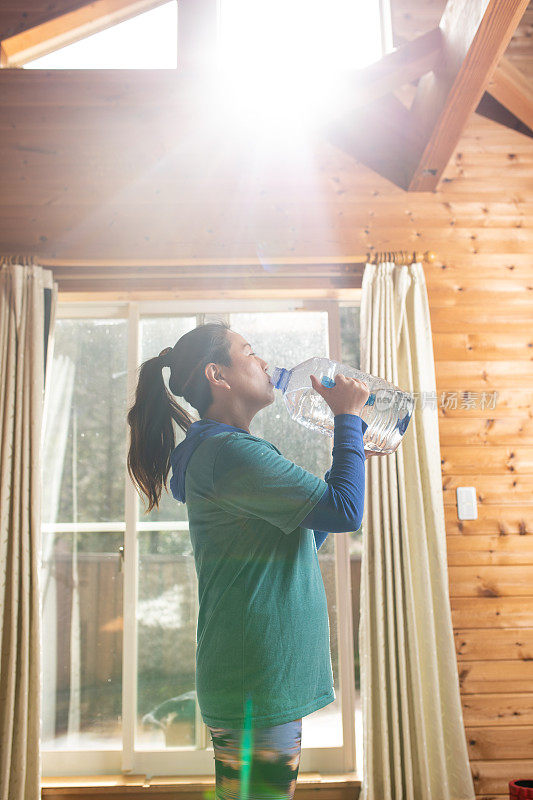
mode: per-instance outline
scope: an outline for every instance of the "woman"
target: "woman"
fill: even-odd
[[[249,433],[250,422],[258,411],[275,401],[266,363],[239,334],[223,323],[208,323],[185,334],[174,344],[141,365],[135,401],[127,416],[131,431],[127,470],[138,490],[148,497],[148,512],[158,503],[172,465],[171,492],[176,499],[187,504],[189,527],[198,580],[199,604],[196,657],[196,692],[203,720],[210,729],[214,749],[217,798],[293,798],[300,761],[302,717],[335,701],[329,639],[327,603],[317,552],[328,533],[358,530],[363,513],[365,456],[362,437],[367,424],[358,416],[370,393],[362,382],[337,374],[335,387],[326,388],[312,375],[313,388],[326,400],[334,415],[333,464],[322,480],[284,457],[274,445]],[[182,396],[200,413],[195,422],[171,395]],[[184,440],[175,448],[173,420],[187,433]],[[170,367],[169,394],[161,377],[164,365]]]

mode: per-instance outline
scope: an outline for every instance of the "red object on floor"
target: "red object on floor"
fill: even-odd
[[[521,780],[509,781],[509,797],[519,800],[533,800],[533,779],[519,779]]]

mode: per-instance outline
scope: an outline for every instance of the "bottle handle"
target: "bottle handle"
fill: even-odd
[[[321,384],[328,388],[335,386],[335,381],[327,376],[323,376],[321,379]],[[373,405],[375,400],[375,394],[371,392],[368,398],[364,405]]]

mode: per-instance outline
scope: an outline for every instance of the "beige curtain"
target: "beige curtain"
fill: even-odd
[[[402,265],[389,262],[366,265],[362,286],[361,321],[361,369],[418,395],[410,425],[396,453],[367,461],[363,540],[359,642],[363,717],[363,772],[361,800],[474,800],[475,796],[465,740],[449,596],[437,405],[434,363],[430,320],[425,279],[421,263]]]
[[[0,260],[0,514],[0,800],[38,800],[40,796],[40,717],[41,627],[39,574],[41,554],[41,449],[45,375],[51,372],[45,367],[51,363],[50,333],[53,329],[57,299],[57,287],[50,270],[9,258]]]

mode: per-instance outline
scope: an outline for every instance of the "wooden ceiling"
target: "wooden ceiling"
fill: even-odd
[[[86,4],[86,0],[51,0],[47,3],[40,0],[25,0],[23,5],[15,0],[8,0],[0,5],[0,40],[5,39],[48,21],[68,12],[80,8]]]
[[[0,122],[0,167],[3,185],[0,227],[0,252],[38,251],[58,254],[57,240],[68,241],[71,229],[84,226],[95,235],[100,225],[112,226],[115,209],[144,205],[151,218],[151,237],[161,250],[161,237],[168,236],[168,215],[158,223],[153,202],[177,215],[176,224],[194,247],[196,217],[192,209],[199,209],[209,187],[220,204],[251,187],[257,167],[253,131],[223,128],[209,82],[185,71],[48,71],[0,69],[0,94],[3,110]],[[522,0],[466,0],[462,3],[440,0],[392,0],[394,51],[376,65],[356,74],[346,88],[346,112],[340,118],[326,122],[315,143],[326,162],[332,146],[407,191],[434,191],[467,121],[476,108],[528,135],[532,120],[533,53],[531,45],[533,2]],[[1,42],[82,7],[84,3],[65,0],[24,2],[24,11],[13,1],[0,7],[0,38]],[[296,155],[289,148],[268,156],[262,170],[282,173],[289,162],[301,196],[307,180],[317,186],[302,153]],[[102,6],[124,7],[126,0],[96,0]],[[180,9],[201,7],[201,0],[180,0]],[[469,13],[456,17],[457,10],[467,6]],[[500,102],[508,108],[506,122]]]

